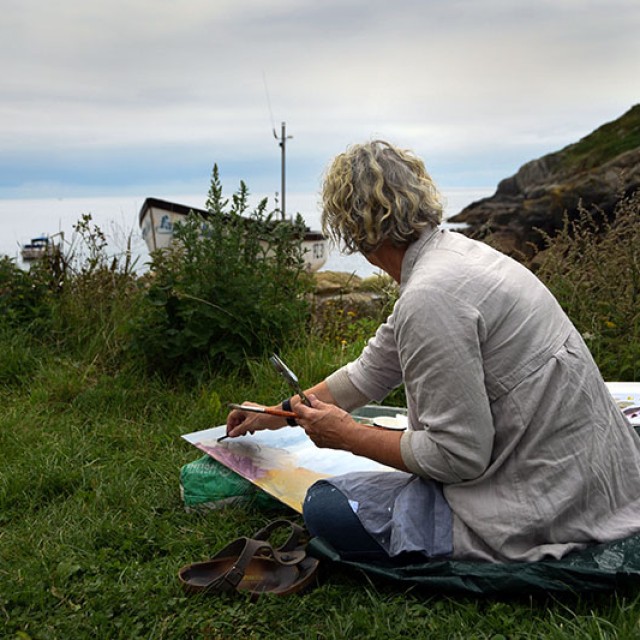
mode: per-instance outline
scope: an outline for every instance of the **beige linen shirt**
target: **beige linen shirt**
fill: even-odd
[[[435,230],[425,234],[408,248],[403,261],[400,296],[388,321],[380,327],[359,358],[326,378],[337,404],[349,410],[370,400],[381,401],[394,388],[404,381],[409,409],[409,428],[400,440],[403,461],[414,474],[442,482],[446,498],[454,514],[453,533],[454,557],[495,560],[535,560],[545,557],[557,557],[592,542],[606,542],[640,532],[640,440],[613,401],[585,343],[547,288],[524,266],[483,244],[451,231]]]

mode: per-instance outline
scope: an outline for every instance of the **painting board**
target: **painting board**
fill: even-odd
[[[236,439],[228,439],[218,444],[217,439],[226,434],[226,426],[219,426],[214,428],[182,435],[185,440],[298,512],[302,513],[302,504],[308,488],[317,480],[353,471],[394,471],[389,468],[373,461],[344,451],[317,448],[300,427],[287,427],[274,431],[262,431]],[[640,429],[640,383],[613,382],[608,384],[608,388],[630,423]],[[378,415],[395,416],[398,412],[406,414],[406,410],[396,408],[368,405],[352,415],[357,419],[367,421]]]
[[[226,434],[226,426],[221,426],[181,436],[186,440],[215,459],[298,512],[302,514],[302,504],[308,488],[318,480],[352,471],[391,471],[393,470],[368,459],[343,451],[317,448],[300,427],[287,427],[274,431],[259,431],[254,434],[218,443],[216,439]]]

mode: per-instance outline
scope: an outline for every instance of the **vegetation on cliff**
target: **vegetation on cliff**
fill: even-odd
[[[621,154],[640,148],[640,104],[634,106],[617,120],[603,125],[579,141],[566,147],[558,153],[560,160],[560,166],[566,170],[588,170],[605,164]]]
[[[640,189],[631,196],[622,198],[617,204],[612,215],[605,219],[598,213],[579,207],[578,216],[572,220],[566,217],[563,226],[554,237],[545,236],[547,249],[537,256],[537,274],[550,288],[585,339],[605,378],[609,380],[640,380]]]
[[[527,260],[545,244],[544,237],[553,235],[563,227],[565,215],[571,220],[579,218],[581,208],[596,208],[606,217],[612,216],[618,200],[629,196],[640,187],[640,105],[636,105],[618,119],[604,125],[574,144],[525,164],[513,175],[500,182],[494,195],[471,204],[450,220],[469,224],[466,232],[473,237],[485,239],[517,258]]]

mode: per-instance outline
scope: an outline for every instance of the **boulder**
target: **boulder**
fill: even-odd
[[[329,296],[347,293],[359,289],[362,279],[354,274],[344,272],[328,271],[321,271],[314,274],[315,282],[315,294],[319,296]]]
[[[390,300],[394,300],[397,296],[397,284],[388,276],[384,274],[374,275],[364,279],[350,273],[329,271],[321,271],[314,274],[315,286],[310,300],[316,326],[322,330],[326,325],[334,325],[341,322],[348,323],[360,318],[378,318],[382,320]]]

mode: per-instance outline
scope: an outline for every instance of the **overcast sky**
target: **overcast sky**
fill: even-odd
[[[529,160],[573,142],[604,122],[615,119],[640,100],[640,1],[634,0],[58,0],[3,0],[0,24],[0,199],[206,192],[213,162],[219,165],[227,190],[244,178],[252,192],[271,196],[280,186],[280,150],[271,130],[285,120],[292,139],[287,142],[287,185],[292,192],[316,192],[329,159],[350,144],[379,136],[420,153],[440,186],[492,186]]]

